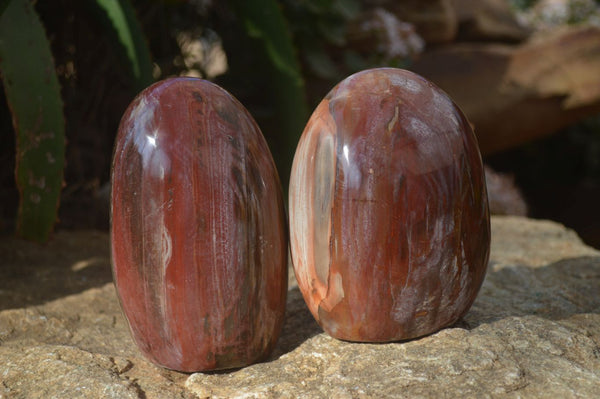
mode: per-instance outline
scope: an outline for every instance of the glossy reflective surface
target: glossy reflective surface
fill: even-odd
[[[274,345],[282,326],[287,288],[287,229],[280,184],[269,150],[256,124],[241,104],[218,86],[198,79],[176,78],[157,83],[140,94],[129,107],[121,121],[114,154],[112,176],[112,220],[111,233],[113,270],[116,288],[135,341],[147,357],[161,366],[182,371],[195,371],[244,366],[266,357]]]
[[[488,205],[482,163],[474,135],[465,117],[444,93],[426,80],[408,71],[387,68],[360,72],[346,79],[333,89],[317,107],[308,123],[298,146],[292,170],[289,193],[291,250],[296,276],[309,309],[326,332],[335,337],[347,340],[380,342],[407,339],[431,333],[458,320],[471,306],[483,281],[488,260],[490,237]]]

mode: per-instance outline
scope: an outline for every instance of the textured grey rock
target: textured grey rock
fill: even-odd
[[[230,372],[183,374],[164,370],[145,361],[134,346],[121,313],[110,279],[106,236],[98,233],[62,233],[42,251],[20,241],[4,239],[0,243],[0,257],[6,264],[0,266],[0,355],[0,398],[63,397],[75,398],[254,397],[342,397],[600,397],[600,252],[585,246],[574,233],[555,223],[514,217],[495,217],[492,221],[492,251],[488,274],[479,296],[470,312],[457,325],[421,339],[391,344],[361,344],[338,341],[323,334],[310,315],[295,284],[290,286],[287,320],[275,353],[268,361]],[[68,296],[60,298],[60,291],[37,290],[32,276],[41,276],[48,285],[59,288],[62,280]],[[28,288],[21,285],[23,280],[31,284]],[[96,245],[85,245],[93,239]]]

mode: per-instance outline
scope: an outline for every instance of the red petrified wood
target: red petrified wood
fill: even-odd
[[[111,230],[113,273],[119,298],[133,336],[140,349],[150,360],[164,367],[187,372],[244,366],[264,358],[274,346],[282,326],[287,288],[287,228],[279,178],[266,143],[253,119],[239,102],[218,86],[200,79],[176,78],[155,84],[140,94],[129,107],[121,121],[114,154],[112,176],[112,223]]]
[[[446,94],[425,79],[405,70],[384,68],[361,72],[349,77],[334,88],[317,107],[303,133],[294,160],[289,191],[291,247],[296,276],[301,290],[311,312],[325,331],[334,337],[354,341],[381,342],[413,338],[434,332],[457,321],[471,306],[483,281],[488,261],[490,234],[488,206],[482,163],[475,137],[465,117]]]

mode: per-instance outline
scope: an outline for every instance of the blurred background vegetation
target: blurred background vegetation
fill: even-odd
[[[0,126],[3,144],[0,150],[0,231],[44,242],[54,227],[66,229],[108,229],[108,206],[110,167],[113,144],[121,114],[136,94],[151,82],[173,76],[194,76],[212,80],[236,96],[251,111],[269,142],[285,188],[296,143],[313,108],[338,81],[359,70],[382,65],[419,70],[419,61],[456,45],[519,46],[533,36],[571,25],[600,26],[598,1],[499,0],[473,1],[460,0],[396,1],[376,0],[57,0],[53,1],[0,0],[0,69],[4,89],[0,95]],[[596,209],[600,193],[600,98],[564,128],[552,129],[501,149],[484,152],[484,161],[505,175],[498,191],[514,191],[526,205],[528,216],[555,219],[576,229],[588,242],[600,248],[600,212]],[[496,213],[525,213],[522,207],[509,205]],[[23,36],[32,31],[27,24],[40,27],[36,36]],[[480,20],[489,21],[486,29],[477,28]],[[38,123],[58,114],[48,126]],[[452,68],[439,65],[440,74]],[[53,75],[57,86],[49,83]]]

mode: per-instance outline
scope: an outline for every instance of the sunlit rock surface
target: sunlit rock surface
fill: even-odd
[[[597,398],[600,385],[600,289],[600,252],[584,245],[573,232],[556,223],[513,217],[491,217],[492,239],[489,269],[480,293],[471,309],[458,324],[421,339],[385,344],[350,343],[334,339],[323,333],[308,310],[296,285],[290,283],[285,324],[274,352],[265,362],[226,372],[186,374],[169,371],[148,362],[133,343],[117,300],[111,278],[108,234],[92,232],[59,232],[45,247],[6,237],[0,240],[2,263],[0,274],[0,397],[13,398],[205,398],[298,398],[364,397],[381,398],[450,397]]]

